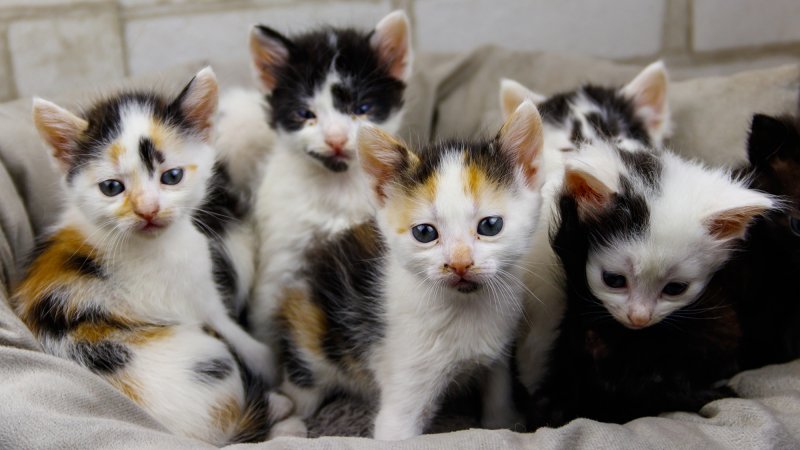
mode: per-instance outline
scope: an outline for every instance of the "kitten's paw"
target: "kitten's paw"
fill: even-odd
[[[275,392],[268,392],[267,397],[269,407],[268,411],[269,419],[271,422],[275,423],[288,418],[293,411],[294,405],[292,401],[287,397]]]
[[[393,441],[409,439],[417,436],[421,434],[421,430],[417,430],[412,421],[407,421],[380,411],[376,417],[373,436],[375,440]]]
[[[272,439],[280,437],[298,437],[303,438],[307,437],[307,428],[303,420],[297,416],[292,416],[275,424],[270,430],[268,437],[268,439]]]

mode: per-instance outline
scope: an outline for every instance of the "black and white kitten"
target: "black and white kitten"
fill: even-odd
[[[541,112],[544,125],[544,169],[545,184],[542,189],[542,226],[537,228],[532,252],[528,255],[524,264],[528,269],[525,282],[529,290],[529,297],[526,303],[526,329],[522,329],[517,351],[517,360],[520,382],[532,393],[546,368],[544,362],[556,336],[564,305],[564,275],[557,258],[550,248],[550,232],[558,227],[556,199],[561,190],[564,170],[563,157],[571,155],[582,143],[604,140],[631,151],[649,147],[660,148],[670,132],[670,112],[667,99],[668,89],[667,71],[662,62],[658,61],[648,66],[622,88],[604,87],[588,84],[575,90],[546,97],[533,92],[516,82],[506,79],[501,82],[500,101],[503,114],[507,115],[526,98],[536,102]]]
[[[551,243],[566,273],[567,307],[549,363],[550,369],[529,406],[529,427],[557,426],[579,417],[622,423],[637,417],[678,410],[696,411],[708,402],[734,393],[719,382],[736,373],[741,330],[734,303],[718,296],[710,281],[717,270],[729,259],[754,218],[777,205],[772,196],[748,189],[744,181],[733,178],[728,172],[681,159],[669,151],[625,150],[609,143],[599,142],[585,145],[566,160],[563,187],[558,200],[560,223]]]
[[[355,224],[368,219],[373,213],[361,167],[356,161],[356,135],[361,124],[368,124],[393,133],[397,131],[403,112],[405,84],[410,74],[412,56],[408,18],[402,11],[395,11],[381,20],[373,31],[363,32],[350,29],[324,28],[288,38],[266,26],[255,26],[251,36],[251,50],[255,72],[269,107],[269,122],[276,134],[276,141],[265,170],[265,176],[256,194],[254,214],[260,246],[254,293],[250,317],[252,331],[261,339],[269,339],[269,323],[276,301],[287,284],[303,266],[305,253],[309,246]]]

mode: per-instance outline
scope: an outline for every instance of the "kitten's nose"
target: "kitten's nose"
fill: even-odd
[[[325,143],[337,154],[341,153],[348,140],[347,135],[343,134],[332,134],[325,136]]]
[[[158,205],[154,205],[147,208],[138,208],[133,211],[140,217],[148,221],[152,221],[158,213],[160,209]]]
[[[469,260],[470,261],[456,262],[444,265],[455,274],[463,278],[466,274],[469,269],[473,266],[473,261]]]
[[[470,247],[462,243],[458,243],[453,249],[449,262],[445,264],[445,267],[457,275],[463,278],[467,271],[472,267],[474,263],[471,252]]]
[[[633,326],[640,327],[644,327],[650,322],[651,318],[650,314],[639,311],[633,312],[628,312],[627,316],[630,322]]]

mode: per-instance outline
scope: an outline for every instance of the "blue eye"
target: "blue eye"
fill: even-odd
[[[123,183],[117,180],[111,179],[110,180],[106,180],[99,183],[99,188],[103,194],[109,197],[113,197],[119,194],[125,190]]]
[[[495,236],[502,230],[503,226],[503,219],[498,216],[492,216],[484,218],[479,222],[478,226],[477,231],[480,235],[489,236]]]
[[[316,115],[311,111],[307,109],[303,108],[302,108],[296,111],[297,116],[303,120],[310,120],[316,118]]]
[[[688,283],[682,282],[671,282],[666,284],[662,291],[665,294],[669,296],[675,296],[683,294],[688,288]]]
[[[360,103],[355,109],[355,114],[358,115],[364,115],[368,113],[371,110],[372,106],[370,103]]]
[[[413,237],[418,241],[422,243],[428,243],[433,241],[438,238],[438,233],[435,227],[429,224],[421,224],[413,227],[412,232]]]
[[[608,287],[616,289],[620,289],[626,287],[627,281],[624,275],[603,271],[602,276],[603,281]]]
[[[175,168],[164,172],[161,176],[161,183],[167,185],[175,185],[179,183],[182,179],[184,173],[183,169],[179,168]]]

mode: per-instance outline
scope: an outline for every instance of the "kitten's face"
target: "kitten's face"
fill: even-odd
[[[120,133],[116,138],[95,150],[99,156],[86,163],[85,167],[73,177],[68,187],[70,196],[91,221],[101,227],[115,229],[121,232],[133,232],[145,235],[155,235],[162,231],[174,221],[191,214],[202,202],[213,163],[214,153],[211,147],[196,139],[188,139],[172,127],[159,122],[148,109],[136,104],[121,107],[120,114]]]
[[[333,172],[345,172],[354,161],[356,149],[356,135],[361,124],[378,126],[391,133],[396,132],[401,120],[405,82],[410,72],[411,54],[407,19],[403,13],[392,13],[380,22],[372,33],[363,33],[352,30],[327,29],[313,32],[289,39],[266,27],[255,27],[251,37],[251,50],[257,77],[267,95],[271,111],[271,126],[277,130],[279,136],[291,149],[308,156],[308,160]]]
[[[515,277],[520,257],[526,252],[537,221],[539,201],[536,167],[542,144],[540,119],[533,104],[527,101],[509,120],[493,142],[445,143],[431,146],[419,152],[410,152],[404,144],[385,134],[373,129],[362,131],[359,139],[361,162],[372,184],[378,208],[378,222],[394,258],[402,262],[403,267],[430,287],[433,292],[440,287],[460,293],[509,294],[509,286],[516,287],[520,283]]]
[[[566,178],[566,190],[575,196],[578,214],[589,243],[585,272],[589,290],[617,321],[630,328],[637,329],[654,325],[694,302],[703,291],[712,276],[728,258],[734,241],[742,238],[751,219],[773,205],[768,196],[749,190],[721,170],[711,170],[695,163],[685,161],[668,152],[661,154],[641,150],[634,153],[610,146],[595,145],[578,151],[585,154],[569,160]]]
[[[77,117],[49,102],[37,100],[34,107],[37,125],[45,138],[55,150],[55,157],[60,167],[65,171],[66,187],[70,201],[98,228],[119,233],[153,237],[159,234],[175,221],[188,216],[202,203],[214,160],[214,151],[207,143],[210,118],[216,106],[216,81],[210,69],[203,69],[174,102],[168,104],[156,96],[144,94],[125,94],[97,104],[86,115],[86,119]]]

